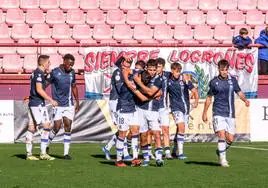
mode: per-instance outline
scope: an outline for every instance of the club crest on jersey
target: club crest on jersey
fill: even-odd
[[[119,81],[120,80],[120,76],[118,75],[115,76],[116,81]]]
[[[233,81],[232,83],[231,79],[229,79],[228,82],[229,85],[233,85]]]
[[[181,79],[180,81],[180,85],[184,85],[184,83]]]

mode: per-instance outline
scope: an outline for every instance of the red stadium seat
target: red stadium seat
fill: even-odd
[[[102,39],[104,40],[100,40],[100,44],[108,44],[106,45],[113,44],[117,44],[117,41],[113,39]]]
[[[245,24],[245,16],[244,16],[242,11],[228,11],[226,17],[226,23],[232,26],[238,25],[242,25]]]
[[[25,22],[25,18],[22,10],[20,9],[8,9],[6,15],[6,23],[9,25],[11,25],[19,23],[23,23]]]
[[[37,54],[27,54],[29,55],[25,55],[23,63],[23,67],[25,72],[28,73],[33,73],[31,72],[35,70],[37,66],[37,62],[38,56]]]
[[[45,22],[45,17],[42,10],[40,9],[31,9],[27,11],[26,14],[26,23],[32,26],[34,24],[40,24]]]
[[[180,41],[184,40],[188,40],[193,39],[193,33],[190,26],[189,26],[185,24],[186,25],[179,25],[175,26],[174,34],[174,38]]]
[[[164,24],[165,24],[166,20],[166,15],[160,10],[151,10],[147,12],[147,24],[148,24],[154,27],[155,25]]]
[[[209,10],[207,13],[206,23],[211,26],[214,27],[216,26],[214,25],[224,24],[225,22],[225,17],[222,11],[216,10]]]
[[[57,0],[40,0],[40,8],[44,10],[45,11],[53,9],[58,9],[59,7],[59,2],[61,1]]]
[[[251,10],[256,10],[257,6],[257,0],[238,0],[238,9],[244,12]]]
[[[128,24],[132,26],[140,24],[145,24],[145,16],[142,11],[137,9],[138,10],[130,10],[127,12],[127,16],[126,20],[127,24]]]
[[[46,24],[34,24],[32,28],[32,38],[36,40],[42,39],[46,39],[51,37],[51,32],[48,25]]]
[[[264,12],[268,11],[268,0],[258,0],[257,6],[257,10],[258,9]]]
[[[58,49],[57,47],[41,47],[41,52],[39,53],[44,54],[53,54],[57,53]],[[56,41],[50,38],[48,39],[41,39],[39,40],[39,44],[56,44]]]
[[[12,35],[11,35],[14,40],[29,38],[31,37],[31,32],[28,24],[24,24],[24,23],[22,24],[14,24],[12,28]]]
[[[15,54],[7,54],[3,56],[3,69],[4,73],[22,73],[23,71],[23,61],[21,60],[19,55]]]
[[[111,10],[118,9],[119,7],[119,0],[111,0],[113,1],[109,0],[100,0],[100,9],[105,10]]]
[[[15,54],[16,52],[16,47],[0,47],[0,56],[2,56],[4,54]],[[0,38],[0,43],[3,44],[11,44],[15,42],[10,38]]]
[[[79,1],[77,0],[60,0],[60,8],[65,11],[69,10],[78,9],[79,7]]]
[[[125,10],[123,11],[128,10],[133,10],[138,9],[139,4],[139,0],[120,0],[120,9]]]
[[[182,25],[186,23],[186,16],[182,11],[178,10],[170,10],[172,11],[168,11],[167,14],[167,24],[172,25],[170,26],[175,27],[175,25]]]
[[[209,40],[213,39],[213,30],[209,27],[211,26],[203,25],[198,25],[195,27],[194,34],[194,39],[199,40],[197,41]]]
[[[93,38],[97,40],[101,40],[112,39],[112,32],[109,26],[110,25],[102,24],[98,24],[100,25],[95,25],[93,31]]]
[[[5,21],[5,15],[4,15],[2,10],[0,8],[0,23],[4,23]]]
[[[108,24],[114,26],[112,25],[119,24],[124,24],[126,19],[125,16],[124,12],[122,10],[118,9],[114,10],[109,10],[107,13],[107,22]]]
[[[66,24],[67,22],[70,26],[74,26],[76,24],[85,24],[85,17],[83,11],[79,9],[71,9],[73,10],[68,10],[67,13]]]
[[[195,44],[199,44],[199,41],[192,39],[190,40],[184,40],[183,39],[182,44],[188,45]]]
[[[230,26],[224,24],[222,25],[216,25],[215,27],[214,34],[214,38],[219,41],[221,42],[223,41],[227,41],[232,40],[233,35],[233,31],[231,30]]]
[[[34,9],[38,9],[39,7],[39,1],[35,0],[20,0],[20,8],[23,10]]]
[[[57,24],[61,24],[65,23],[65,17],[63,11],[60,9],[56,9],[54,10],[48,10],[47,12],[46,19],[46,23],[52,26],[52,25]]]
[[[186,20],[187,24],[193,26],[203,24],[205,23],[205,18],[202,11],[194,10],[195,11],[191,10],[187,12],[187,18]]]
[[[152,39],[153,37],[153,31],[150,27],[149,25],[136,25],[134,28],[134,33],[133,35],[134,39],[139,40],[143,40]]]
[[[52,38],[54,38],[56,40],[68,39],[70,38],[72,34],[70,29],[68,25],[66,24],[55,24],[53,25],[52,34]]]
[[[219,41],[212,39],[208,40],[204,40],[203,39],[202,44],[208,44],[206,45],[213,44],[219,44]]]
[[[133,35],[133,31],[130,27],[130,26],[125,24],[123,25],[115,25],[113,35],[114,39],[119,40],[125,40],[132,39]]]
[[[254,36],[253,36],[255,39],[259,37],[260,36],[260,32],[265,29],[266,25],[258,25],[256,26],[255,27],[254,32]]]
[[[155,0],[140,0],[140,4],[139,6],[141,10],[145,11],[158,9],[159,3],[159,1]]]
[[[8,38],[10,38],[11,35],[10,34],[8,26],[6,23],[0,23],[0,38],[5,38],[3,39]]]
[[[76,72],[83,72],[84,70],[84,59],[82,55],[78,54],[73,54],[73,55],[75,59],[75,63],[73,67],[73,68],[75,71]]]
[[[50,63],[51,61],[50,69],[53,69],[57,67],[61,64],[63,63],[63,59],[61,55],[57,54],[52,54],[48,55],[50,56]]]
[[[17,47],[17,53],[21,55],[22,56],[26,55],[27,54],[37,54],[38,50],[37,47]],[[29,38],[25,39],[19,39],[18,42],[20,44],[33,44],[36,42],[33,39]]]
[[[80,0],[80,9],[81,9],[86,12],[87,10],[98,9],[99,7],[99,0]]]
[[[139,41],[143,44],[159,44],[159,41],[152,39],[147,39]]]
[[[87,13],[86,20],[87,24],[88,24],[93,27],[94,25],[99,24],[104,24],[106,20],[106,15],[104,15],[104,13],[99,9],[95,9],[97,10],[88,10]]]
[[[133,39],[128,39],[127,40],[123,40],[122,39],[121,44],[138,44],[138,41]]]
[[[180,43],[176,40],[170,39],[168,40],[164,40],[160,42],[163,44],[176,44]]]
[[[9,9],[15,9],[19,8],[20,1],[18,0],[0,0],[0,9],[4,10],[5,11]]]
[[[92,37],[92,31],[89,26],[90,25],[84,24],[82,25],[74,25],[73,29],[73,33],[72,37],[77,41],[85,40],[87,39],[91,39]]]
[[[77,54],[78,52],[78,47],[60,47],[59,46],[58,51],[61,55],[64,55],[68,53],[73,54]],[[59,44],[76,44],[76,41],[72,39],[66,39],[65,40],[61,40],[60,39]]]
[[[217,10],[218,8],[218,0],[199,0],[199,9],[204,11],[205,12],[209,11],[210,10]]]
[[[169,25],[161,24],[163,25],[156,25],[155,29],[154,30],[154,38],[159,41],[165,40],[169,40],[173,38],[173,31]]]
[[[242,28],[246,28],[248,31],[248,36],[252,38],[253,34],[252,30],[251,30],[250,26],[246,25],[238,25],[236,26],[235,27],[234,32],[234,36],[240,35],[239,34],[239,30]]]
[[[177,10],[179,5],[179,1],[177,0],[160,0],[159,8],[162,10],[166,11],[169,10]]]
[[[256,25],[261,25],[265,23],[265,18],[261,11],[255,10],[249,10],[251,11],[247,11],[246,16],[246,24],[247,24],[254,27]]]
[[[237,0],[219,0],[218,5],[219,5],[218,8],[223,11],[226,12],[232,10],[236,10],[237,8]]]
[[[179,9],[183,10],[184,11],[193,10],[197,10],[198,8],[198,0],[180,0],[179,3]]]

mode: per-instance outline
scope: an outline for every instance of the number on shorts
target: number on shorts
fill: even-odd
[[[118,118],[119,122],[120,125],[124,124],[124,118]]]

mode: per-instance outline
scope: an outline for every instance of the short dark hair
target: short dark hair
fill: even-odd
[[[160,57],[161,58],[157,58],[156,60],[157,64],[163,65],[164,68],[165,64],[165,60],[164,59]]]
[[[240,36],[241,35],[248,34],[248,30],[245,28],[241,28],[239,31]]]
[[[147,86],[152,78],[150,74],[146,71],[142,71],[141,76],[141,80],[143,84]]]
[[[218,68],[222,68],[226,67],[229,68],[229,62],[225,59],[223,59],[219,61],[218,64]]]
[[[140,60],[136,62],[135,65],[139,65],[144,69],[146,65],[146,63],[142,60]]]
[[[42,61],[46,60],[50,58],[50,56],[46,55],[40,55],[38,58],[38,65],[40,66],[42,62]]]
[[[176,62],[174,63],[172,63],[171,66],[171,70],[180,69],[182,69],[182,67],[180,63]]]
[[[157,67],[157,64],[155,59],[149,59],[147,62],[147,67],[153,66]]]
[[[63,58],[63,60],[70,60],[75,61],[75,59],[73,55],[69,54],[65,54]]]

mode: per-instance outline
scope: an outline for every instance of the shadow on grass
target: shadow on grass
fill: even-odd
[[[62,155],[49,154],[50,156],[55,158],[58,159],[64,159],[64,156]]]
[[[105,159],[105,155],[103,154],[96,154],[94,155],[90,155],[95,158]],[[115,159],[116,157],[116,155],[110,155],[111,159]]]
[[[115,166],[115,162],[113,161],[100,161],[100,163],[106,165],[110,165]]]
[[[192,164],[197,165],[212,166],[220,166],[220,164],[214,162],[210,162],[198,161],[186,161],[185,164]]]
[[[11,157],[15,157],[25,160],[26,158],[26,154],[16,154]]]

